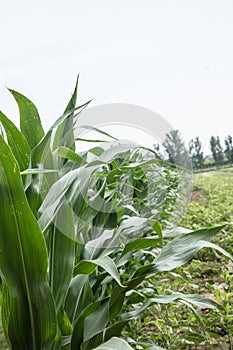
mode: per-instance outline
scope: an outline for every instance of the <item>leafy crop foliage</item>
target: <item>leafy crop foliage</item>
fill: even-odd
[[[232,263],[227,261],[215,250],[204,249],[197,253],[190,263],[171,272],[162,274],[158,283],[153,277],[147,285],[147,293],[169,293],[176,291],[188,293],[198,293],[218,301],[222,307],[220,313],[214,309],[201,309],[193,310],[187,307],[183,302],[167,305],[158,304],[147,310],[140,319],[133,320],[130,328],[126,330],[133,338],[137,333],[142,340],[150,339],[169,350],[184,349],[222,349],[233,349],[233,325],[232,321],[233,309],[233,276]],[[191,229],[196,229],[232,222],[232,190],[233,168],[229,168],[216,171],[211,171],[193,175],[193,193],[187,212],[182,220],[182,225]],[[233,254],[233,236],[232,225],[227,225],[221,235],[216,236],[213,241]]]
[[[115,140],[82,152],[76,153],[75,127],[78,116],[89,103],[76,107],[77,85],[64,113],[45,134],[43,129],[38,111],[32,102],[18,92],[10,90],[18,105],[20,114],[20,130],[2,113],[0,113],[1,130],[0,145],[0,262],[3,287],[2,320],[5,335],[9,348],[18,350],[61,349],[81,350],[98,349],[132,349],[133,339],[122,339],[122,331],[131,320],[136,318],[151,305],[168,304],[181,300],[190,307],[221,308],[216,302],[195,294],[183,294],[178,292],[161,295],[147,293],[145,281],[152,277],[159,283],[160,274],[181,266],[203,247],[215,248],[229,258],[230,254],[209,241],[221,230],[222,226],[194,231],[173,227],[184,210],[189,173],[184,169],[175,167],[157,159],[153,151],[130,145],[123,145]],[[137,344],[140,348],[161,349],[151,342]]]

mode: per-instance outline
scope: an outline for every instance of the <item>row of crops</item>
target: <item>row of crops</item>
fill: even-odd
[[[81,152],[76,151],[75,129],[78,116],[89,103],[76,107],[77,86],[63,114],[45,134],[39,114],[33,103],[20,93],[10,90],[19,107],[20,119],[20,131],[5,114],[0,113],[1,130],[0,145],[0,223],[0,260],[2,283],[2,322],[5,338],[10,349],[77,349],[87,350],[94,349],[171,349],[179,337],[192,344],[194,336],[198,331],[184,329],[182,334],[175,332],[177,325],[173,325],[169,315],[171,303],[175,307],[185,306],[194,316],[202,330],[198,341],[209,341],[206,328],[197,310],[211,310],[219,314],[223,311],[221,303],[196,289],[189,288],[195,283],[186,282],[184,276],[189,261],[204,247],[216,251],[209,257],[216,256],[225,264],[233,258],[228,251],[211,241],[220,232],[227,232],[222,220],[208,223],[208,228],[202,228],[186,216],[186,229],[178,226],[186,209],[192,176],[190,172],[157,159],[153,151],[134,145],[125,144],[115,139]]]

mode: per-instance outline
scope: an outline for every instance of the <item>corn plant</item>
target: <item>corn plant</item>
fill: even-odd
[[[157,159],[153,151],[130,145],[121,146],[116,139],[109,148],[100,145],[81,152],[76,152],[75,127],[78,116],[89,102],[76,108],[77,83],[74,92],[63,114],[45,134],[38,111],[32,102],[20,93],[10,90],[18,105],[20,116],[20,130],[0,111],[1,129],[0,146],[0,263],[3,288],[2,320],[5,337],[10,349],[20,350],[59,349],[81,350],[132,349],[131,345],[121,338],[124,327],[133,319],[140,316],[145,309],[156,303],[170,303],[180,300],[191,306],[221,308],[217,303],[201,296],[178,293],[147,296],[143,288],[146,279],[154,275],[159,281],[159,273],[184,265],[202,247],[213,247],[231,259],[227,252],[209,241],[221,230],[222,226],[192,232],[178,228],[173,229],[168,225],[175,220],[183,203],[182,184],[187,174],[186,170],[178,171],[175,167]],[[140,345],[144,348],[162,349],[151,343]]]

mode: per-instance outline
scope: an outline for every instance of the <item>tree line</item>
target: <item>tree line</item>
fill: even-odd
[[[214,166],[218,167],[229,164],[233,164],[233,139],[231,135],[227,135],[224,139],[224,146],[221,142],[219,136],[210,136],[209,144],[211,155],[204,155],[203,145],[198,136],[188,142],[188,147],[186,147],[179,130],[172,130],[171,132],[167,133],[164,142],[162,143],[163,153],[160,144],[153,145],[155,150],[158,158],[183,166],[190,168],[191,167],[194,169],[202,169]]]

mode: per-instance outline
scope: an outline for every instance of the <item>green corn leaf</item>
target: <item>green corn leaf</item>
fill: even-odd
[[[52,131],[49,131],[36,146],[32,151],[31,154],[30,168],[35,169],[39,169],[37,173],[28,175],[25,187],[28,201],[33,212],[36,217],[37,217],[38,208],[40,207],[46,194],[52,185],[58,178],[57,169],[55,166],[52,153],[50,147],[50,143]],[[44,169],[56,170],[55,172],[43,173]]]
[[[88,153],[94,154],[94,155],[99,157],[104,151],[105,150],[101,147],[97,146],[97,147],[92,148],[88,150]]]
[[[0,121],[6,133],[8,144],[10,146],[11,150],[19,165],[20,170],[22,171],[28,168],[30,157],[30,149],[28,144],[27,141],[24,136],[12,122],[1,112],[0,113]]]
[[[36,168],[38,169],[26,169],[25,171],[21,171],[20,174],[23,175],[29,175],[44,174],[54,173],[58,173],[58,170],[48,169],[40,169]]]
[[[148,232],[148,229],[151,227],[148,225],[148,221],[146,218],[133,216],[133,217],[126,218],[126,219],[122,221],[120,226],[119,226],[118,230],[121,235],[126,241],[126,242],[130,239],[138,238],[140,232],[140,236],[144,233]]]
[[[91,304],[89,304],[89,306],[83,310],[74,327],[74,328],[71,341],[71,350],[75,350],[80,348],[84,338],[84,323],[85,319],[93,314],[99,311],[97,310],[101,308],[101,306],[106,304],[107,299],[103,299],[105,300],[100,300]]]
[[[96,143],[107,142],[104,140],[100,140],[94,139],[96,140],[89,139],[79,138],[74,139],[77,141],[80,141],[92,143]],[[89,153],[89,150],[88,151]]]
[[[232,259],[232,255],[230,254],[220,247],[210,242],[209,242],[219,231],[225,227],[225,225],[215,227],[202,229],[184,234],[172,240],[172,241],[162,248],[160,252],[154,262],[154,264],[150,264],[140,267],[133,275],[134,279],[140,276],[149,276],[159,272],[165,271],[169,271],[175,268],[183,265],[196,253],[202,248],[206,247],[210,247],[215,249],[227,257]]]
[[[102,302],[101,306],[94,312],[85,318],[84,323],[84,333],[83,338],[84,342],[90,339],[104,330],[106,326],[108,319],[108,311],[109,301],[107,300]]]
[[[131,152],[136,149],[136,146],[131,144],[118,144],[116,140],[114,144],[112,146],[102,153],[99,159],[100,160],[104,162],[108,162],[111,161],[116,157],[120,157],[118,156],[124,157],[125,155],[126,154]],[[127,170],[129,169],[124,169]]]
[[[73,334],[72,343],[72,349],[76,347],[77,349],[77,342],[74,342],[75,336],[79,330],[79,334],[83,330],[82,340],[82,344],[81,349],[92,349],[93,346],[101,344],[103,340],[103,333],[106,327],[108,319],[108,299],[106,298],[95,304],[99,307],[91,308],[87,308],[88,312],[85,316],[86,311],[84,309],[83,315],[81,315],[80,319],[77,323]],[[81,327],[80,320],[82,324]]]
[[[46,161],[48,164],[48,168],[52,168],[51,167],[53,163],[52,152],[50,146],[51,138],[52,134],[52,130],[49,130],[48,132],[41,140],[32,151],[31,156],[31,167],[35,168],[40,164],[44,164]]]
[[[178,226],[177,228],[177,226],[171,229],[164,229],[163,232],[163,237],[166,238],[174,238],[178,236],[183,234],[192,232],[192,230],[182,227]]]
[[[60,157],[62,157],[72,161],[81,165],[86,163],[85,159],[84,159],[79,155],[73,151],[73,150],[63,146],[60,146],[57,150],[57,155]]]
[[[71,206],[73,210],[76,215],[76,223],[78,222],[77,219],[82,218],[83,212],[87,205],[87,198],[90,180],[93,172],[97,170],[100,164],[93,163],[88,166],[83,166],[78,169],[71,171],[51,186],[51,187],[45,198],[39,211],[40,213],[39,224],[44,233],[53,221],[60,207],[64,200],[68,202]],[[109,251],[110,247],[103,246],[107,248],[101,251]],[[91,251],[96,250],[96,244]],[[116,236],[120,234],[117,232]]]
[[[0,204],[0,262],[2,277],[8,290],[9,302],[8,307],[5,307],[5,314],[8,313],[6,320],[5,329],[7,328],[7,336],[13,349],[37,350],[38,349],[49,349],[56,335],[57,329],[57,324],[55,310],[52,295],[46,280],[48,261],[47,252],[44,238],[35,218],[30,209],[26,199],[20,174],[17,162],[14,157],[9,147],[0,136],[0,195],[1,199]]]
[[[71,171],[56,182],[52,185],[46,196],[40,209],[41,216],[39,220],[40,226],[43,231],[47,229],[47,228],[53,220],[57,213],[59,209],[64,198],[71,204],[74,211],[77,216],[81,215],[86,198],[89,185],[90,178],[94,171],[100,166],[98,164],[87,167],[83,166],[78,169]]]
[[[11,308],[11,300],[8,287],[7,286],[3,278],[2,285],[2,306],[1,310],[2,316],[2,325],[4,332],[5,339],[8,344],[10,344],[10,341],[8,333],[8,327],[10,318]]]
[[[69,117],[64,120],[57,128],[54,138],[53,147],[54,150],[60,146],[64,146],[69,148],[73,150],[75,149],[74,142],[74,136],[73,127],[74,119],[73,121],[74,116],[74,110],[76,105],[77,96],[78,84],[79,77],[78,75],[76,82],[75,88],[71,98],[64,112],[64,115],[69,112],[73,111],[72,113],[70,113]]]
[[[88,125],[83,125],[79,127],[82,128],[93,131],[97,131],[96,132],[106,136],[110,138],[111,139],[118,140],[118,139],[98,128]],[[92,141],[91,139],[90,141]],[[101,140],[100,142],[102,142]]]
[[[127,286],[126,291],[130,290],[135,289],[135,287],[142,283],[144,281],[145,277],[145,275],[141,275],[143,276],[139,276],[131,279],[127,284]]]
[[[70,284],[67,294],[65,302],[65,309],[68,316],[70,320],[73,325],[76,324],[77,321],[80,316],[81,312],[89,305],[90,305],[93,299],[92,289],[91,288],[88,276],[86,275],[77,275],[77,276],[73,278]]]
[[[103,335],[104,331],[101,331],[90,339],[87,339],[89,340],[83,342],[82,345],[82,349],[84,350],[96,348],[98,346],[103,343]]]
[[[180,302],[188,307],[192,312],[197,321],[204,330],[204,326],[203,321],[197,310],[196,311],[195,307],[192,306],[191,303],[184,300],[180,300]]]
[[[75,266],[74,270],[74,274],[77,275],[88,275],[93,273],[96,269],[98,265],[95,263],[91,261],[82,260]]]
[[[118,284],[119,286],[124,287],[121,283],[120,278],[120,276],[116,266],[114,262],[111,258],[107,256],[104,256],[92,261],[94,262],[103,268]]]
[[[76,275],[81,274],[88,274],[88,275],[94,272],[97,267],[98,266],[102,267],[118,284],[122,287],[123,287],[120,280],[120,276],[116,266],[112,259],[107,256],[106,256],[93,260],[89,261],[81,260],[75,268],[75,273]]]
[[[74,226],[73,212],[67,203],[65,202],[61,207],[54,221],[54,225],[51,226],[46,235],[46,241],[49,253],[49,267],[48,271],[49,279],[49,283],[54,299],[57,311],[60,311],[64,301],[70,282],[72,278],[75,256]]]
[[[78,116],[83,109],[85,109],[92,100],[89,100],[83,104],[68,111],[59,117],[54,123],[51,127],[49,131],[54,130],[59,126],[68,118],[72,115],[74,114],[74,118]],[[74,113],[75,111],[75,115]]]
[[[170,304],[175,302],[176,301],[185,301],[197,307],[204,308],[208,308],[212,309],[221,310],[222,306],[219,304],[208,298],[204,297],[200,295],[192,294],[187,294],[187,295],[180,293],[171,293],[173,294],[165,295],[159,295],[147,300],[146,302],[136,309],[132,309],[132,311],[130,311],[122,315],[122,319],[125,320],[133,319],[139,317],[146,309],[152,305],[159,303],[162,304]]]
[[[111,338],[115,336],[115,337],[119,337],[121,334],[123,329],[127,324],[130,321],[126,320],[122,320],[124,321],[120,321],[116,322],[112,325],[107,328],[106,328],[104,336],[104,341],[106,342]]]
[[[131,337],[130,342],[130,344],[135,347],[140,347],[140,349],[155,350],[168,350],[157,345],[151,341],[142,341],[138,342],[134,341]]]
[[[135,280],[134,279],[139,277],[139,276],[143,277],[144,275],[144,277],[149,274],[154,267],[154,264],[150,263],[152,264],[149,264],[143,265],[137,269],[133,275],[133,279],[131,281]]]
[[[102,344],[93,350],[133,350],[133,349],[125,340],[115,337],[114,337],[107,341],[106,343]]]
[[[152,303],[160,303],[165,304],[172,303],[176,301],[180,300],[188,302],[197,307],[203,308],[220,309],[222,308],[222,306],[214,301],[206,297],[196,294],[185,294],[187,295],[180,293],[173,293],[169,295],[162,295],[154,296],[151,300]]]
[[[21,130],[25,137],[30,147],[30,149],[33,149],[40,141],[43,137],[44,133],[39,114],[37,109],[33,103],[27,98],[23,95],[13,90],[9,89],[9,90],[17,102],[20,114],[20,126]]]
[[[64,336],[63,335],[61,344],[64,350],[66,349],[70,349],[69,348],[71,341],[71,336]]]
[[[122,309],[125,297],[126,290],[118,285],[112,291],[109,303],[109,321],[111,321],[117,317],[120,313]]]
[[[67,119],[71,118],[75,110],[80,112],[90,101],[88,102],[78,107],[71,111],[67,112],[58,119],[32,151],[31,158],[31,162],[30,167],[35,169],[39,167],[43,169],[58,170],[63,166],[63,162],[60,161],[59,157],[57,157],[56,153],[52,153],[51,146],[52,133],[56,132],[57,128],[66,123]],[[27,179],[27,196],[31,207],[36,217],[38,209],[41,204],[42,204],[42,200],[45,196],[50,188],[58,179],[58,175],[54,173],[55,174],[36,174]]]
[[[79,74],[78,73],[77,77],[74,91],[68,104],[65,109],[64,114],[67,112],[68,112],[75,108],[76,104],[77,97],[78,85],[79,78]]]
[[[58,317],[58,323],[62,336],[71,336],[73,329],[72,325],[64,309],[61,309],[58,313],[57,319]]]
[[[90,260],[99,258],[103,256],[109,256],[119,245],[120,238],[119,237],[119,232],[116,233],[114,230],[106,230],[104,229],[102,234],[97,238],[88,241],[85,246],[83,250],[83,255],[85,259]]]
[[[149,238],[139,238],[130,240],[126,245],[122,253],[122,257],[123,256],[129,252],[132,252],[141,249],[150,248],[156,245],[160,240],[160,238],[151,238],[147,237]]]
[[[218,245],[211,242],[206,242],[206,243],[205,247],[214,249],[226,257],[233,261],[233,255],[228,252],[224,249],[219,246]]]
[[[169,304],[173,303],[177,301],[183,302],[187,302],[185,303],[189,308],[189,302],[191,305],[191,310],[193,305],[197,307],[213,309],[217,310],[221,310],[222,306],[219,304],[208,298],[199,295],[193,294],[187,294],[187,295],[180,293],[171,293],[173,294],[165,295],[159,295],[152,298],[148,300],[142,305],[138,308],[128,312],[122,315],[122,319],[125,320],[131,320],[135,318],[138,318],[146,309],[152,305],[159,303],[162,304]]]
[[[162,228],[159,222],[158,221],[154,222],[149,220],[149,224],[151,225],[154,230],[158,235],[162,243],[163,238],[162,229]]]
[[[225,227],[225,225],[216,227],[203,229],[196,231],[191,232],[178,237],[173,240],[164,247],[162,249],[155,261],[155,267],[150,271],[154,273],[156,272],[169,271],[184,264],[197,252],[202,248],[209,246],[209,242],[219,231]]]

